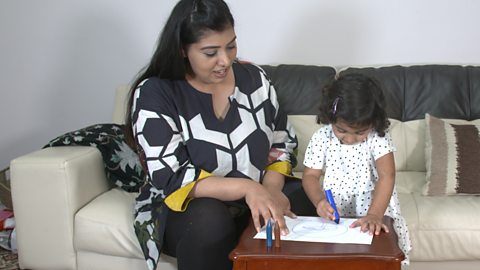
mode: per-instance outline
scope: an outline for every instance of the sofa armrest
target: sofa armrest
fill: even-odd
[[[20,267],[30,269],[76,269],[76,253],[73,243],[75,213],[98,195],[110,189],[107,181],[102,158],[100,153],[95,147],[77,146],[63,146],[43,149],[20,157],[11,161],[11,183],[13,207],[16,221],[17,243]]]

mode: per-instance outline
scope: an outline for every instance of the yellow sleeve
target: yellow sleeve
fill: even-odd
[[[266,170],[268,171],[269,170],[278,172],[286,176],[291,176],[292,174],[292,167],[290,162],[286,161],[278,161],[280,162],[275,162],[267,166]]]
[[[188,198],[188,195],[197,182],[202,180],[203,179],[213,175],[213,174],[210,173],[203,170],[201,170],[198,179],[184,186],[167,196],[164,201],[167,206],[172,210],[174,211],[178,211],[182,212],[185,211],[188,205],[192,198]]]

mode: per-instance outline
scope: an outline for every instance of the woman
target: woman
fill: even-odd
[[[137,198],[135,229],[150,270],[155,268],[160,252],[177,257],[178,269],[231,269],[232,265],[228,257],[251,216],[257,230],[270,218],[277,220],[284,236],[289,231],[285,224],[284,215],[295,217],[290,210],[290,201],[282,190],[290,184],[285,181],[296,161],[293,153],[297,145],[295,133],[287,122],[287,116],[279,109],[275,91],[264,72],[257,66],[238,62],[234,21],[227,5],[221,0],[181,0],[174,8],[165,25],[155,52],[150,63],[133,84],[127,121],[130,135],[135,142],[146,169],[148,177]],[[292,184],[300,186],[299,182]]]

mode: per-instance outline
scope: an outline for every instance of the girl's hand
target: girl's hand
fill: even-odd
[[[326,199],[327,198],[322,198],[317,205],[316,209],[317,213],[319,216],[329,220],[335,220],[335,214],[334,216],[335,210],[331,206]],[[339,209],[337,207],[337,210],[340,217],[341,215]]]
[[[251,181],[251,183],[246,191],[245,200],[251,211],[253,221],[257,232],[260,232],[261,226],[260,218],[264,218],[263,219],[265,225],[268,221],[271,217],[272,219],[278,222],[281,232],[284,235],[288,234],[288,230],[283,214],[284,212],[282,207],[265,187],[258,183]]]
[[[367,216],[360,218],[350,225],[350,228],[354,228],[360,226],[362,232],[366,232],[368,231],[372,236],[372,234],[379,235],[382,229],[386,232],[388,233],[389,231],[387,226],[383,222],[383,216],[382,218],[376,215],[371,214],[367,214]]]

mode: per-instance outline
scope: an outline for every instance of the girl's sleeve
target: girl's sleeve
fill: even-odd
[[[210,174],[192,165],[185,147],[181,131],[181,118],[176,111],[169,89],[173,87],[171,84],[164,80],[154,79],[148,79],[140,84],[135,91],[132,112],[133,133],[137,143],[143,164],[147,171],[147,181],[157,190],[152,193],[159,192],[167,206],[171,209],[177,211],[184,211],[190,200],[187,196],[198,180],[208,177]]]
[[[375,132],[372,141],[372,152],[375,160],[391,152],[395,152],[396,150],[390,133],[389,130],[387,130],[384,137],[381,137],[376,133]]]
[[[327,136],[325,136],[325,129],[321,128],[313,134],[306,149],[305,153],[304,162],[304,166],[312,169],[316,169],[323,170],[325,163],[325,156],[326,146],[328,142]]]
[[[292,176],[292,170],[297,164],[296,154],[298,141],[294,130],[288,119],[287,115],[280,107],[277,99],[277,95],[274,87],[269,79],[264,72],[261,72],[263,83],[267,88],[269,99],[272,104],[273,131],[271,148],[269,153],[267,170],[271,170],[276,171],[287,176]]]

